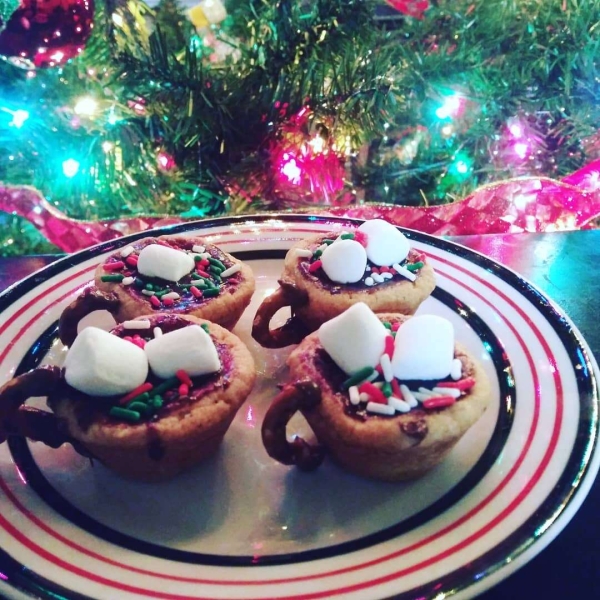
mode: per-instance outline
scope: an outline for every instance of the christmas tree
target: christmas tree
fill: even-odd
[[[230,0],[162,1],[156,6],[133,0],[65,0],[0,0],[0,121],[0,182],[35,186],[51,204],[73,219],[109,219],[145,215],[196,217],[312,205],[381,201],[412,206],[451,203],[486,183],[524,175],[560,177],[596,159],[600,153],[597,56],[600,43],[600,4],[575,0],[389,0],[388,4],[372,0]],[[3,254],[52,250],[26,221],[7,213],[0,237]]]

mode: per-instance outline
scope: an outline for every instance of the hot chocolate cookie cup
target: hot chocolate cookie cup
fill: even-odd
[[[167,480],[199,463],[216,452],[238,410],[249,394],[256,380],[253,359],[246,347],[236,336],[219,325],[190,316],[158,314],[142,317],[137,320],[150,320],[152,327],[159,326],[165,333],[194,324],[207,327],[218,353],[221,365],[220,372],[192,378],[192,386],[185,392],[177,385],[169,391],[163,392],[164,404],[149,418],[135,422],[121,421],[110,415],[110,407],[120,404],[115,397],[93,397],[78,391],[67,384],[60,369],[53,367],[43,367],[11,380],[0,391],[0,441],[11,435],[23,435],[55,447],[71,442],[77,451],[101,462],[108,468],[126,478],[151,482]],[[47,395],[52,413],[46,413],[46,422],[36,430],[33,426],[39,417],[23,404],[32,395]],[[120,325],[112,332],[122,337],[132,332]],[[164,383],[151,375],[149,379],[158,389]]]
[[[379,285],[368,286],[361,281],[351,284],[342,284],[329,281],[320,269],[312,270],[309,256],[327,240],[327,235],[318,235],[299,241],[286,254],[283,271],[279,281],[280,287],[263,301],[259,307],[253,323],[252,335],[263,347],[276,348],[299,343],[306,335],[358,302],[364,302],[375,312],[390,312],[412,315],[436,286],[434,270],[426,261],[426,256],[412,249],[408,257],[409,264],[422,264],[412,281],[389,269],[390,279]],[[292,316],[284,326],[276,329],[269,328],[272,318],[279,310],[287,307],[291,309]]]
[[[64,344],[70,345],[75,337],[79,320],[95,310],[108,310],[118,323],[143,315],[161,312],[193,316],[219,324],[228,329],[233,329],[250,301],[255,288],[254,276],[249,266],[201,238],[177,235],[142,239],[111,255],[96,268],[93,287],[87,289],[64,310],[59,322],[59,337]],[[145,247],[154,244],[182,251],[194,258],[195,267],[176,282],[156,277],[148,277],[140,274],[137,269],[138,255]]]
[[[312,333],[291,353],[288,362],[291,382],[274,400],[265,417],[262,430],[263,442],[269,455],[280,462],[307,470],[315,468],[326,454],[346,470],[364,477],[393,482],[414,479],[422,476],[442,461],[471,426],[479,420],[490,402],[490,385],[482,366],[459,344],[455,344],[455,357],[461,361],[463,378],[475,380],[472,387],[451,405],[434,409],[426,409],[421,405],[405,413],[397,413],[392,416],[367,413],[364,408],[352,405],[342,384],[347,377],[333,362],[320,345],[317,333]],[[315,447],[297,438],[290,444],[285,437],[285,425],[297,410],[301,412],[316,435],[319,445]],[[393,323],[410,318],[398,315],[377,315],[383,320]]]

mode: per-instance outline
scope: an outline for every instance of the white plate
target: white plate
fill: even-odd
[[[564,314],[528,283],[500,265],[459,245],[414,232],[406,232],[414,246],[425,252],[437,272],[438,288],[418,311],[443,315],[453,321],[458,339],[480,358],[494,385],[493,405],[438,468],[411,484],[389,484],[366,481],[346,473],[327,461],[317,472],[305,474],[277,464],[267,456],[260,442],[260,421],[278,383],[287,380],[285,362],[290,349],[264,350],[249,335],[251,321],[260,300],[276,286],[284,252],[294,241],[309,235],[357,225],[351,220],[290,215],[210,220],[157,230],[153,233],[187,232],[200,235],[248,261],[257,276],[257,292],[235,331],[249,345],[260,371],[256,388],[234,421],[217,456],[170,483],[155,485],[128,482],[77,455],[69,445],[56,450],[18,439],[0,447],[0,572],[7,595],[17,598],[29,593],[45,598],[193,599],[324,598],[378,599],[393,596],[419,597],[453,593],[469,598],[500,580],[541,550],[562,529],[580,505],[598,469],[598,369],[585,342]],[[0,382],[41,363],[60,363],[65,351],[55,337],[57,319],[63,307],[89,282],[96,264],[107,254],[144,235],[139,234],[71,255],[17,284],[0,296]]]

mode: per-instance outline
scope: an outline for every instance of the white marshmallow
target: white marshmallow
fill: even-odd
[[[195,263],[193,257],[182,251],[159,244],[151,244],[146,246],[140,251],[137,266],[139,273],[149,277],[157,277],[169,281],[177,282],[183,277],[188,274],[194,269]]]
[[[454,356],[454,332],[452,324],[447,320],[441,317],[433,315],[423,315],[410,318],[396,332],[394,354],[392,360],[392,369],[395,376],[402,380],[420,379],[425,380],[445,379],[450,373]]]
[[[367,262],[367,254],[364,247],[356,241],[351,239],[345,239],[330,245],[324,250],[321,256],[322,267],[324,272],[331,281],[342,283],[354,283],[360,280],[364,275]]]
[[[81,331],[68,351],[65,361],[65,380],[72,387],[84,393],[94,396],[108,396],[126,394],[145,382],[148,372],[148,361],[143,350],[130,342],[95,327],[87,327]]]
[[[365,222],[358,227],[358,230],[366,234],[367,238],[366,253],[369,260],[375,264],[381,266],[389,266],[395,263],[402,262],[408,255],[410,248],[410,244],[408,240],[395,226],[381,219],[373,219]]]
[[[221,368],[219,357],[215,346],[209,335],[199,325],[190,325],[162,335],[147,342],[144,349],[146,353],[150,367],[154,374],[161,378],[166,379],[175,375],[178,370],[183,370],[189,375],[193,377],[215,372]]]
[[[348,375],[352,374],[367,366],[375,368],[378,364],[385,347],[385,339],[388,335],[388,331],[377,317],[365,303],[357,303],[338,316],[323,324],[318,331],[319,340],[325,350],[339,367]]]

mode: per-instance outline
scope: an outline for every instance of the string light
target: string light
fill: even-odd
[[[21,128],[30,115],[28,111],[20,109],[13,111],[7,108],[2,108],[2,111],[7,113],[11,115],[13,119],[9,122],[9,126],[15,127],[19,130]]]
[[[86,96],[79,99],[76,103],[74,108],[74,112],[78,115],[87,116],[93,116],[99,106],[96,100],[90,96]]]
[[[72,158],[69,158],[62,163],[62,169],[65,176],[69,178],[73,178],[79,172],[80,164],[78,161]]]

